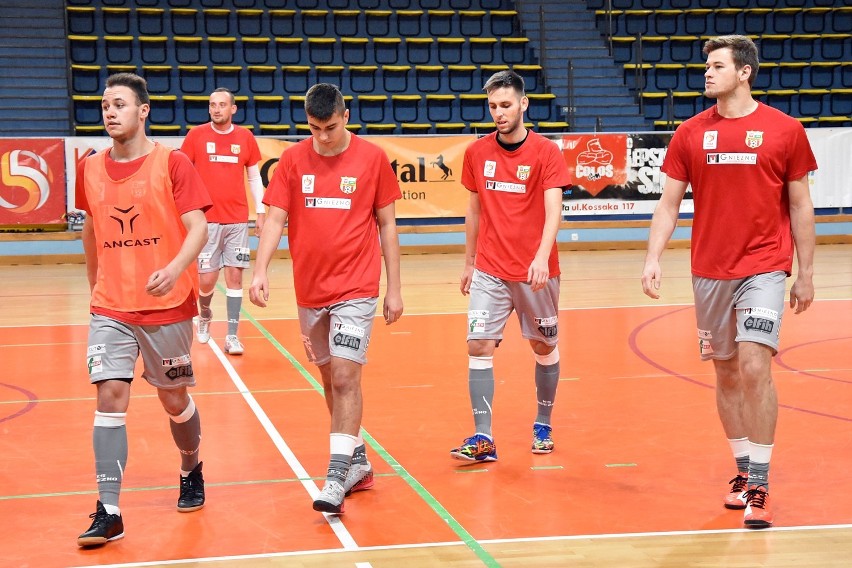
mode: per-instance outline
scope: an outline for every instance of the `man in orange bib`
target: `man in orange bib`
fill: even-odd
[[[208,236],[204,211],[211,206],[211,199],[187,156],[146,138],[144,126],[151,107],[145,79],[131,73],[120,73],[108,77],[102,100],[104,128],[113,140],[112,147],[85,158],[77,168],[76,204],[87,213],[82,234],[89,283],[92,291],[87,360],[90,382],[98,387],[93,437],[99,498],[90,528],[78,537],[78,546],[98,546],[125,536],[118,500],[127,459],[126,416],[136,361],[141,353],[144,379],[156,388],[160,402],[169,416],[172,434],[181,456],[180,495],[176,506],[181,513],[200,509],[205,501],[201,462],[198,457],[201,434],[199,414],[186,388],[195,384],[190,353],[193,332],[192,319],[196,314],[198,274],[194,263]]]

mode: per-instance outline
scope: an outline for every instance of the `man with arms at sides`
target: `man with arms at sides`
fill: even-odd
[[[205,210],[212,204],[205,186],[184,154],[147,139],[144,125],[151,108],[145,80],[129,72],[108,77],[102,99],[102,115],[113,146],[86,158],[78,167],[76,182],[76,204],[87,213],[82,232],[88,278],[92,292],[87,364],[91,383],[98,388],[93,437],[99,498],[90,528],[78,537],[79,546],[97,546],[125,536],[118,498],[128,455],[126,420],[135,365],[140,353],[143,361],[142,377],[156,389],[159,400],[169,417],[172,436],[181,456],[180,494],[176,505],[179,512],[195,511],[205,505],[204,484],[198,453],[201,439],[200,415],[186,388],[195,384],[190,352],[192,341],[192,319],[196,314],[197,274],[194,262],[206,239]]]
[[[501,71],[491,76],[484,86],[496,132],[479,139],[468,147],[464,155],[462,183],[470,194],[466,223],[465,264],[460,283],[461,294],[470,294],[467,337],[469,364],[468,383],[476,433],[450,452],[453,458],[468,461],[497,461],[497,454],[492,429],[492,403],[494,395],[493,355],[503,336],[503,330],[512,311],[517,312],[523,337],[529,341],[534,353],[537,412],[533,425],[532,453],[551,453],[554,448],[551,419],[560,372],[558,342],[558,311],[560,276],[556,238],[562,213],[562,190],[571,183],[567,166],[559,148],[554,142],[526,128],[522,120],[528,104],[522,77],[512,71]]]
[[[803,128],[798,121],[753,99],[750,90],[759,68],[757,48],[749,38],[735,35],[712,38],[702,48],[706,54],[705,95],[715,99],[717,104],[681,124],[671,140],[662,170],[668,176],[651,224],[647,253],[641,280],[644,293],[658,299],[662,274],[659,260],[676,226],[680,204],[691,183],[695,208],[692,232],[691,260],[700,357],[715,364],[717,410],[738,468],[723,505],[731,509],[744,509],[744,526],[761,529],[772,525],[768,477],[779,404],[770,370],[772,357],[777,353],[784,304],[785,280],[792,272],[794,244],[798,263],[798,273],[790,292],[789,306],[798,314],[807,309],[815,297],[812,277],[815,236],[813,207],[809,192],[808,173],[818,168]]]
[[[399,251],[394,202],[401,197],[398,181],[383,150],[346,130],[349,114],[342,95],[335,85],[319,83],[310,88],[305,98],[305,109],[312,136],[284,150],[263,200],[269,208],[260,242],[250,292],[251,301],[261,307],[266,306],[270,292],[267,270],[287,222],[288,234],[301,333],[308,359],[319,367],[331,420],[330,459],[325,485],[313,504],[314,510],[335,514],[344,513],[344,495],[373,486],[373,475],[360,431],[362,408],[361,376],[378,301],[382,255],[388,281],[382,310],[386,324],[397,322],[403,311],[400,280]]]
[[[212,317],[211,301],[220,270],[224,265],[228,324],[223,352],[233,355],[242,355],[244,348],[237,335],[243,292],[243,270],[249,267],[250,254],[248,232],[248,205],[243,176],[247,178],[257,211],[256,234],[260,235],[265,215],[265,209],[262,203],[263,187],[258,166],[261,157],[258,145],[251,131],[232,122],[233,116],[237,111],[234,95],[227,88],[218,88],[210,95],[209,110],[211,122],[194,127],[188,132],[181,149],[195,165],[213,200],[214,206],[206,212],[208,227],[207,243],[198,258],[198,269],[200,276],[200,289],[197,337],[200,343],[208,343],[210,336],[209,328]]]

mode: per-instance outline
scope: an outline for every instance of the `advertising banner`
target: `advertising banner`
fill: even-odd
[[[62,138],[0,139],[0,227],[11,229],[52,225],[66,226],[64,218],[66,211],[65,176],[63,156],[64,148]]]

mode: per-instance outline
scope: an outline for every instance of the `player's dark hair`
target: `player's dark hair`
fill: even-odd
[[[124,86],[130,88],[134,93],[137,99],[137,104],[146,104],[150,105],[150,99],[146,80],[134,73],[116,73],[108,77],[105,84],[106,88],[118,86]]]
[[[748,80],[749,86],[752,86],[757,76],[759,67],[758,51],[757,47],[749,37],[741,35],[726,35],[713,38],[706,41],[703,47],[703,51],[706,55],[718,49],[725,48],[730,48],[732,52],[732,58],[737,71],[747,65],[752,69]]]
[[[327,83],[318,83],[310,88],[306,94],[304,106],[306,114],[321,121],[326,121],[335,114],[343,114],[346,110],[344,98],[338,87],[335,85]]]
[[[515,72],[510,70],[504,70],[493,74],[487,81],[483,87],[483,89],[486,93],[490,93],[494,90],[502,88],[510,88],[516,91],[520,98],[525,96],[525,87],[523,78]]]

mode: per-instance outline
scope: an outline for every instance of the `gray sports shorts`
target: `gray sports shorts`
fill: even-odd
[[[556,345],[558,341],[558,307],[560,280],[558,276],[549,279],[543,289],[533,292],[529,283],[506,281],[475,269],[470,286],[470,296],[468,314],[468,340],[493,339],[500,343],[506,323],[513,310],[517,313],[520,323],[522,335],[526,339],[539,341],[548,345]]]
[[[702,360],[716,359],[725,360],[732,358],[736,353],[738,342],[752,342],[767,345],[777,354],[781,323],[784,307],[786,274],[782,270],[733,280],[718,280],[692,276],[700,355]]]
[[[86,362],[92,384],[111,379],[132,381],[137,360],[141,354],[143,362],[143,378],[154,387],[161,389],[172,389],[195,384],[190,352],[193,335],[193,325],[191,319],[171,324],[144,326],[127,324],[101,315],[93,314],[90,321]]]
[[[250,267],[250,253],[248,231],[248,223],[226,224],[208,223],[208,240],[198,258],[198,273],[206,273],[219,271],[223,266],[229,266],[246,269]]]
[[[326,365],[333,356],[353,361],[362,365],[367,363],[366,352],[368,347],[377,306],[378,297],[349,300],[321,308],[312,308],[298,307],[298,314],[303,343],[309,361],[318,366]]]

